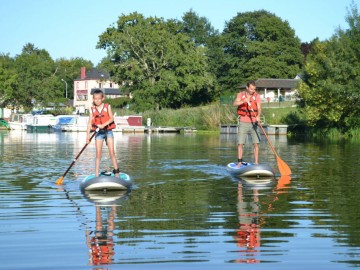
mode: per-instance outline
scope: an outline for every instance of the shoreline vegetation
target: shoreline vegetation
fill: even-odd
[[[150,110],[142,113],[144,126],[149,117],[153,126],[191,127],[202,133],[220,133],[220,124],[236,124],[237,120],[236,107],[228,104],[224,105],[219,102],[204,106],[175,109]],[[263,104],[263,112],[264,124],[269,125],[284,124],[288,125],[288,136],[305,136],[309,138],[325,138],[337,140],[340,139],[354,139],[358,140],[360,136],[360,129],[354,129],[344,135],[336,128],[324,130],[307,126],[305,116],[298,107],[293,105],[289,107],[285,104],[273,103],[273,104]],[[127,109],[113,109],[119,115],[126,115],[137,114]]]

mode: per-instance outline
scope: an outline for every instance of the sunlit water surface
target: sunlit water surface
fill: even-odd
[[[236,138],[232,135],[116,134],[116,151],[121,170],[129,174],[136,185],[130,193],[98,194],[82,194],[79,189],[80,180],[94,171],[94,143],[89,145],[67,175],[62,186],[55,185],[56,180],[62,175],[85,144],[85,133],[32,133],[13,131],[0,131],[0,240],[0,258],[2,269],[162,269],[191,267],[191,269],[236,269],[251,264],[254,269],[348,269],[360,266],[360,196],[358,171],[360,155],[359,145],[354,143],[337,144],[291,140],[283,136],[270,136],[279,156],[291,167],[293,174],[291,178],[266,179],[260,182],[250,182],[230,177],[225,168],[227,163],[236,161]],[[260,150],[261,162],[270,163],[277,171],[277,160],[263,137]],[[104,147],[102,169],[108,169],[111,163]],[[245,148],[247,160],[252,161],[251,147],[248,143]]]

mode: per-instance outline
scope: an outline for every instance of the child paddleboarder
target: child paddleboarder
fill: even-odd
[[[87,144],[90,140],[90,132],[96,132],[96,128],[99,128],[99,130],[95,136],[96,152],[95,173],[96,176],[99,176],[100,164],[102,153],[103,141],[105,140],[108,147],[109,152],[112,163],[114,168],[113,173],[117,176],[119,176],[119,170],[115,154],[114,145],[114,136],[112,131],[115,127],[114,118],[112,110],[110,104],[104,103],[105,95],[100,89],[96,89],[93,94],[93,105],[91,108],[89,120],[87,128]]]

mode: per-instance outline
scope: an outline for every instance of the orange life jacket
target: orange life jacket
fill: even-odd
[[[244,103],[238,106],[238,107],[237,111],[238,115],[243,116],[256,117],[258,111],[258,107],[256,101],[257,95],[256,91],[252,96],[251,99],[250,104],[251,102],[251,108],[250,107],[248,103]],[[246,96],[246,92],[242,92],[242,98],[245,98]],[[251,109],[252,108],[254,111],[256,115],[255,116]]]
[[[92,108],[93,119],[92,122],[92,130],[95,130],[97,126],[104,123],[110,119],[110,117],[108,111],[109,104],[107,103],[105,103],[100,113],[94,105]],[[111,130],[115,128],[116,127],[114,122],[111,123],[104,128],[107,130]]]

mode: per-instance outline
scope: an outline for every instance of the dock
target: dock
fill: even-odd
[[[150,133],[182,133],[180,132],[189,133],[195,133],[197,130],[195,128],[191,127],[173,127],[157,126],[159,127],[153,126],[148,126],[146,127],[145,128],[145,132]]]
[[[288,125],[262,125],[265,131],[268,135],[287,135],[287,131]],[[220,127],[220,133],[223,134],[237,134],[238,132],[238,125],[236,124],[221,124]],[[261,131],[263,130],[259,129],[261,133],[263,132]]]

